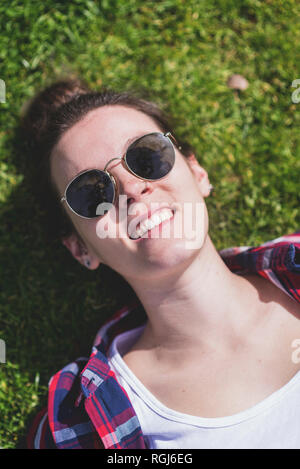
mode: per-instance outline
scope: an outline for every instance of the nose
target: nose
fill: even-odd
[[[117,195],[127,195],[127,203],[128,207],[131,203],[139,202],[143,200],[144,195],[150,195],[153,191],[153,187],[150,182],[139,178],[133,174],[125,167],[121,164],[119,164],[113,169],[112,173],[115,178],[117,187]]]

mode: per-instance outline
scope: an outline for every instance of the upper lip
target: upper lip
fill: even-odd
[[[150,218],[153,214],[163,209],[163,208],[167,208],[171,210],[175,213],[175,208],[167,204],[161,204],[159,207],[154,210],[151,210],[151,208],[146,212],[139,216],[134,217],[129,221],[128,226],[131,224],[134,219],[135,222],[133,228],[133,232],[132,229],[130,233],[128,230],[129,238],[134,233],[140,225],[142,221],[143,221]]]

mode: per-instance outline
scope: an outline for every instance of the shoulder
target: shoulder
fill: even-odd
[[[285,376],[287,380],[300,370],[300,359],[296,362],[293,358],[295,343],[300,344],[300,303],[296,301],[283,290],[277,287],[268,280],[257,275],[246,275],[246,279],[257,289],[261,306],[261,318],[258,322],[257,335],[256,333],[257,344],[257,348],[264,352],[262,355],[265,360],[270,360],[274,367]]]
[[[250,246],[239,246],[224,249],[218,252],[230,270],[238,274],[245,275],[250,275],[257,274],[265,279],[300,304],[300,231],[284,235],[278,238],[265,242],[260,245],[252,247]]]

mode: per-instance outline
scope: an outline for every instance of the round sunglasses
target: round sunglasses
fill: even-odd
[[[63,196],[59,201],[66,202],[71,211],[82,218],[91,219],[105,215],[109,210],[106,204],[113,204],[116,196],[116,180],[106,169],[110,162],[114,160],[121,160],[127,170],[137,177],[147,181],[156,181],[163,178],[169,174],[173,167],[175,162],[175,151],[173,143],[178,146],[176,141],[170,132],[164,134],[159,132],[155,132],[143,136],[131,143],[124,156],[113,158],[106,164],[104,170],[92,169],[83,171],[77,175],[68,183]]]

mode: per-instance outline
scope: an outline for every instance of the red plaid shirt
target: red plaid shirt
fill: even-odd
[[[51,378],[49,385],[48,407],[38,414],[33,424],[28,437],[28,448],[42,449],[46,448],[79,449],[96,448],[115,449],[147,449],[147,441],[142,432],[137,416],[125,390],[118,382],[114,373],[108,364],[107,355],[108,348],[116,335],[144,324],[148,320],[141,303],[135,303],[121,309],[101,327],[96,337],[91,355],[88,359],[80,358],[69,364]],[[238,247],[226,249],[219,252],[223,260],[230,270],[238,274],[255,273],[269,280],[299,303],[300,301],[300,231],[273,240],[256,247]]]

